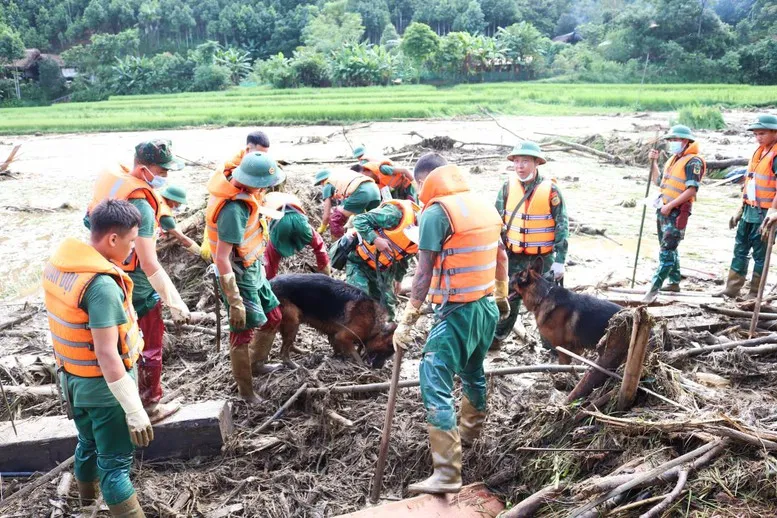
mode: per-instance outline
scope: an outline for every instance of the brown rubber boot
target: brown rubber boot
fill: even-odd
[[[244,344],[236,347],[230,347],[230,359],[233,377],[237,384],[240,397],[250,405],[256,405],[262,402],[254,392],[253,387],[249,348],[249,344]]]
[[[113,517],[128,518],[145,518],[145,515],[138,501],[137,492],[125,501],[115,505],[108,505],[109,509]]]
[[[443,431],[429,424],[430,441],[434,471],[430,477],[420,482],[408,486],[408,493],[428,493],[432,494],[453,493],[458,493],[462,487],[461,466],[462,451],[458,429]]]
[[[745,277],[730,269],[728,275],[726,286],[722,291],[717,293],[718,296],[724,296],[732,298],[736,298],[739,294],[746,281]]]
[[[677,293],[681,292],[680,284],[676,283],[671,283],[661,288],[660,291],[665,292]]]
[[[97,481],[87,482],[76,479],[78,490],[80,503],[82,507],[87,507],[93,505],[96,500],[99,493],[99,482]]]
[[[274,340],[276,333],[275,331],[265,331],[257,330],[254,335],[250,344],[250,359],[253,375],[261,375],[268,374],[281,368],[282,364],[270,364],[266,363],[273,345]]]
[[[459,427],[458,428],[462,446],[470,446],[479,438],[486,416],[486,412],[477,410],[471,403],[466,396],[462,398],[460,413]]]
[[[749,291],[744,297],[745,300],[749,300],[754,299],[757,297],[760,285],[761,279],[761,274],[753,272],[751,280],[749,286]]]

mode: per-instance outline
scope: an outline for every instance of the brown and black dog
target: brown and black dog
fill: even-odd
[[[372,368],[381,368],[394,351],[392,339],[397,324],[389,321],[386,309],[377,301],[361,290],[344,282],[322,274],[288,274],[278,276],[271,280],[271,288],[281,302],[282,318],[280,329],[282,339],[281,358],[284,364],[291,367],[296,366],[289,356],[295,341],[300,324],[306,324],[327,335],[336,355],[352,357],[359,363],[365,363]]]
[[[520,295],[527,309],[534,314],[540,333],[554,349],[559,346],[580,355],[584,348],[594,349],[606,331],[610,318],[623,308],[617,304],[585,294],[578,294],[559,286],[543,277],[542,273],[542,259],[538,259],[527,269],[512,276],[510,283],[511,290]],[[558,353],[559,364],[569,364],[571,360],[566,354]]]

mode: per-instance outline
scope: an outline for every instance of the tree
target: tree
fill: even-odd
[[[234,48],[228,48],[226,49],[217,49],[215,56],[215,63],[229,70],[231,82],[236,85],[251,72],[251,58],[248,53]]]
[[[391,24],[389,10],[385,0],[349,0],[347,7],[348,11],[358,13],[361,17],[367,39],[372,43],[378,43],[385,27]]]
[[[538,60],[541,56],[544,49],[551,41],[542,35],[534,26],[527,22],[521,22],[505,28],[500,28],[497,33],[496,37],[498,44],[505,55],[513,64],[514,70],[517,70],[518,66],[522,66],[530,70],[537,67]]]
[[[468,74],[467,59],[471,46],[472,36],[465,32],[451,32],[439,40],[440,44],[439,49],[434,58],[435,66],[441,73],[455,75]]]
[[[475,0],[471,0],[468,5],[466,10],[458,15],[455,19],[453,25],[453,30],[466,32],[473,35],[478,34],[485,30],[486,24],[484,14],[479,3]]]
[[[403,32],[411,21],[415,11],[415,0],[387,0],[387,4],[390,14],[392,23],[400,33]]]
[[[57,99],[63,95],[65,91],[65,81],[62,75],[60,67],[54,60],[47,58],[42,60],[38,65],[39,77],[39,84],[46,98],[49,100]]]
[[[399,35],[393,24],[389,23],[384,30],[381,36],[380,44],[388,48],[392,48],[398,46],[401,40]]]
[[[0,25],[0,63],[9,63],[24,56],[25,47],[19,34],[8,26]]]
[[[492,36],[495,35],[499,27],[506,27],[520,20],[520,14],[515,0],[480,0],[481,9],[483,10],[486,26],[485,34]]]
[[[740,61],[741,70],[745,80],[751,83],[758,84],[777,84],[777,41],[770,39],[765,39],[743,48],[741,52]]]
[[[346,11],[347,0],[337,0],[337,1],[325,3],[322,9],[309,23],[303,31],[303,37],[305,44],[314,48],[320,52],[326,53],[342,48],[347,45],[357,43],[361,38],[364,32],[361,16],[357,13],[350,13]]]
[[[230,84],[229,71],[220,66],[212,64],[203,64],[196,67],[194,71],[194,78],[192,86],[192,91],[214,91],[226,89]]]
[[[437,35],[428,25],[422,23],[414,22],[406,29],[402,39],[401,46],[402,52],[420,67],[423,63],[435,54],[438,50],[440,45],[440,39]]]
[[[517,0],[517,8],[521,15],[521,19],[531,24],[539,30],[544,36],[552,36],[557,22],[562,14],[571,10],[571,0]]]

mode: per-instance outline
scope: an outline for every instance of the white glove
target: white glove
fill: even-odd
[[[565,270],[565,265],[562,263],[554,262],[549,270],[553,273],[555,280],[559,280],[564,276]]]
[[[130,434],[131,441],[135,446],[142,447],[146,447],[153,440],[154,436],[153,430],[148,416],[143,407],[139,394],[138,387],[135,382],[126,372],[123,377],[116,381],[111,383],[107,383],[107,386],[121,406],[125,413],[125,418]]]
[[[173,320],[176,324],[182,324],[188,322],[190,317],[190,312],[165,270],[161,268],[148,278],[149,282],[160,297],[163,303],[168,306],[171,312]]]

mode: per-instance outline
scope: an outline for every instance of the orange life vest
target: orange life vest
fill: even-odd
[[[509,251],[517,254],[542,255],[550,253],[553,249],[555,237],[555,220],[552,215],[551,202],[553,180],[549,179],[542,180],[535,188],[531,195],[517,211],[514,218],[512,215],[525,193],[523,184],[516,175],[512,175],[508,183],[508,190],[503,217],[504,225],[508,226],[505,236],[505,245]]]
[[[374,183],[374,180],[360,173],[352,171],[336,171],[331,173],[325,182],[332,185],[335,189],[335,199],[342,200],[348,197],[361,185],[369,182]]]
[[[263,201],[263,205],[277,211],[284,212],[288,207],[299,213],[304,215],[306,214],[301,201],[296,195],[290,193],[278,192],[270,192],[265,195]]]
[[[396,263],[418,252],[418,245],[407,237],[405,230],[417,224],[417,215],[420,211],[420,207],[411,201],[407,200],[389,200],[380,205],[395,205],[402,213],[400,221],[395,227],[388,229],[376,229],[376,235],[388,240],[391,247],[391,256],[383,253],[378,254],[378,250],[374,245],[361,240],[356,249],[357,253],[372,269],[376,269],[376,255],[380,264],[380,269],[384,270]]]
[[[88,324],[89,316],[80,306],[87,288],[96,276],[102,274],[110,275],[124,292],[123,306],[129,322],[119,325],[118,352],[127,371],[133,367],[144,345],[132,302],[133,282],[125,272],[105,258],[91,246],[69,237],[63,242],[44,268],[43,277],[43,286],[51,336],[57,365],[70,374],[81,377],[94,378],[103,376],[94,349],[94,340]]]
[[[100,174],[96,182],[92,200],[89,205],[87,211],[88,216],[97,204],[106,199],[130,200],[135,199],[145,199],[155,212],[154,236],[156,232],[165,204],[161,197],[144,181],[129,174],[130,169],[122,164],[116,169],[109,169]],[[129,257],[119,265],[125,272],[134,272],[139,265],[139,261],[134,250]]]
[[[744,203],[752,206],[766,209],[770,208],[777,192],[777,179],[773,171],[773,163],[777,154],[777,144],[774,144],[763,157],[764,147],[759,147],[750,159],[745,179],[744,190]],[[755,182],[755,199],[749,199],[748,194],[748,182]]]
[[[379,169],[384,165],[393,166],[393,162],[387,159],[383,159],[382,161],[368,161],[361,166],[375,175],[379,188],[389,187],[390,189],[405,188],[409,187],[411,183],[410,179],[406,176],[402,174],[385,174]]]
[[[206,209],[205,219],[206,223],[206,232],[211,253],[215,254],[219,240],[217,224],[218,216],[223,207],[230,201],[242,201],[249,207],[249,216],[241,243],[237,247],[237,257],[241,260],[244,267],[248,268],[258,259],[263,256],[266,243],[266,223],[259,213],[259,204],[255,196],[242,191],[230,183],[224,174],[217,172],[209,181],[207,186],[210,196]]]
[[[702,167],[701,176],[703,177],[706,172],[706,163],[703,158],[699,155],[699,147],[697,143],[693,141],[686,149],[683,155],[678,158],[677,155],[673,155],[665,164],[660,187],[662,195],[662,199],[665,204],[675,199],[686,190],[686,178],[685,169],[690,160],[698,157],[702,162]],[[695,195],[690,201],[695,201]]]
[[[464,303],[475,301],[494,292],[498,246],[502,224],[496,209],[481,196],[471,192],[469,186],[459,168],[454,165],[446,165],[431,172],[424,182],[419,197],[424,205],[424,211],[437,203],[443,208],[450,222],[452,233],[445,241],[435,261],[429,294],[432,304],[444,305],[448,302]]]
[[[230,175],[234,169],[238,167],[247,153],[247,148],[242,148],[234,157],[224,163],[223,167],[221,169],[226,177],[227,176]]]

